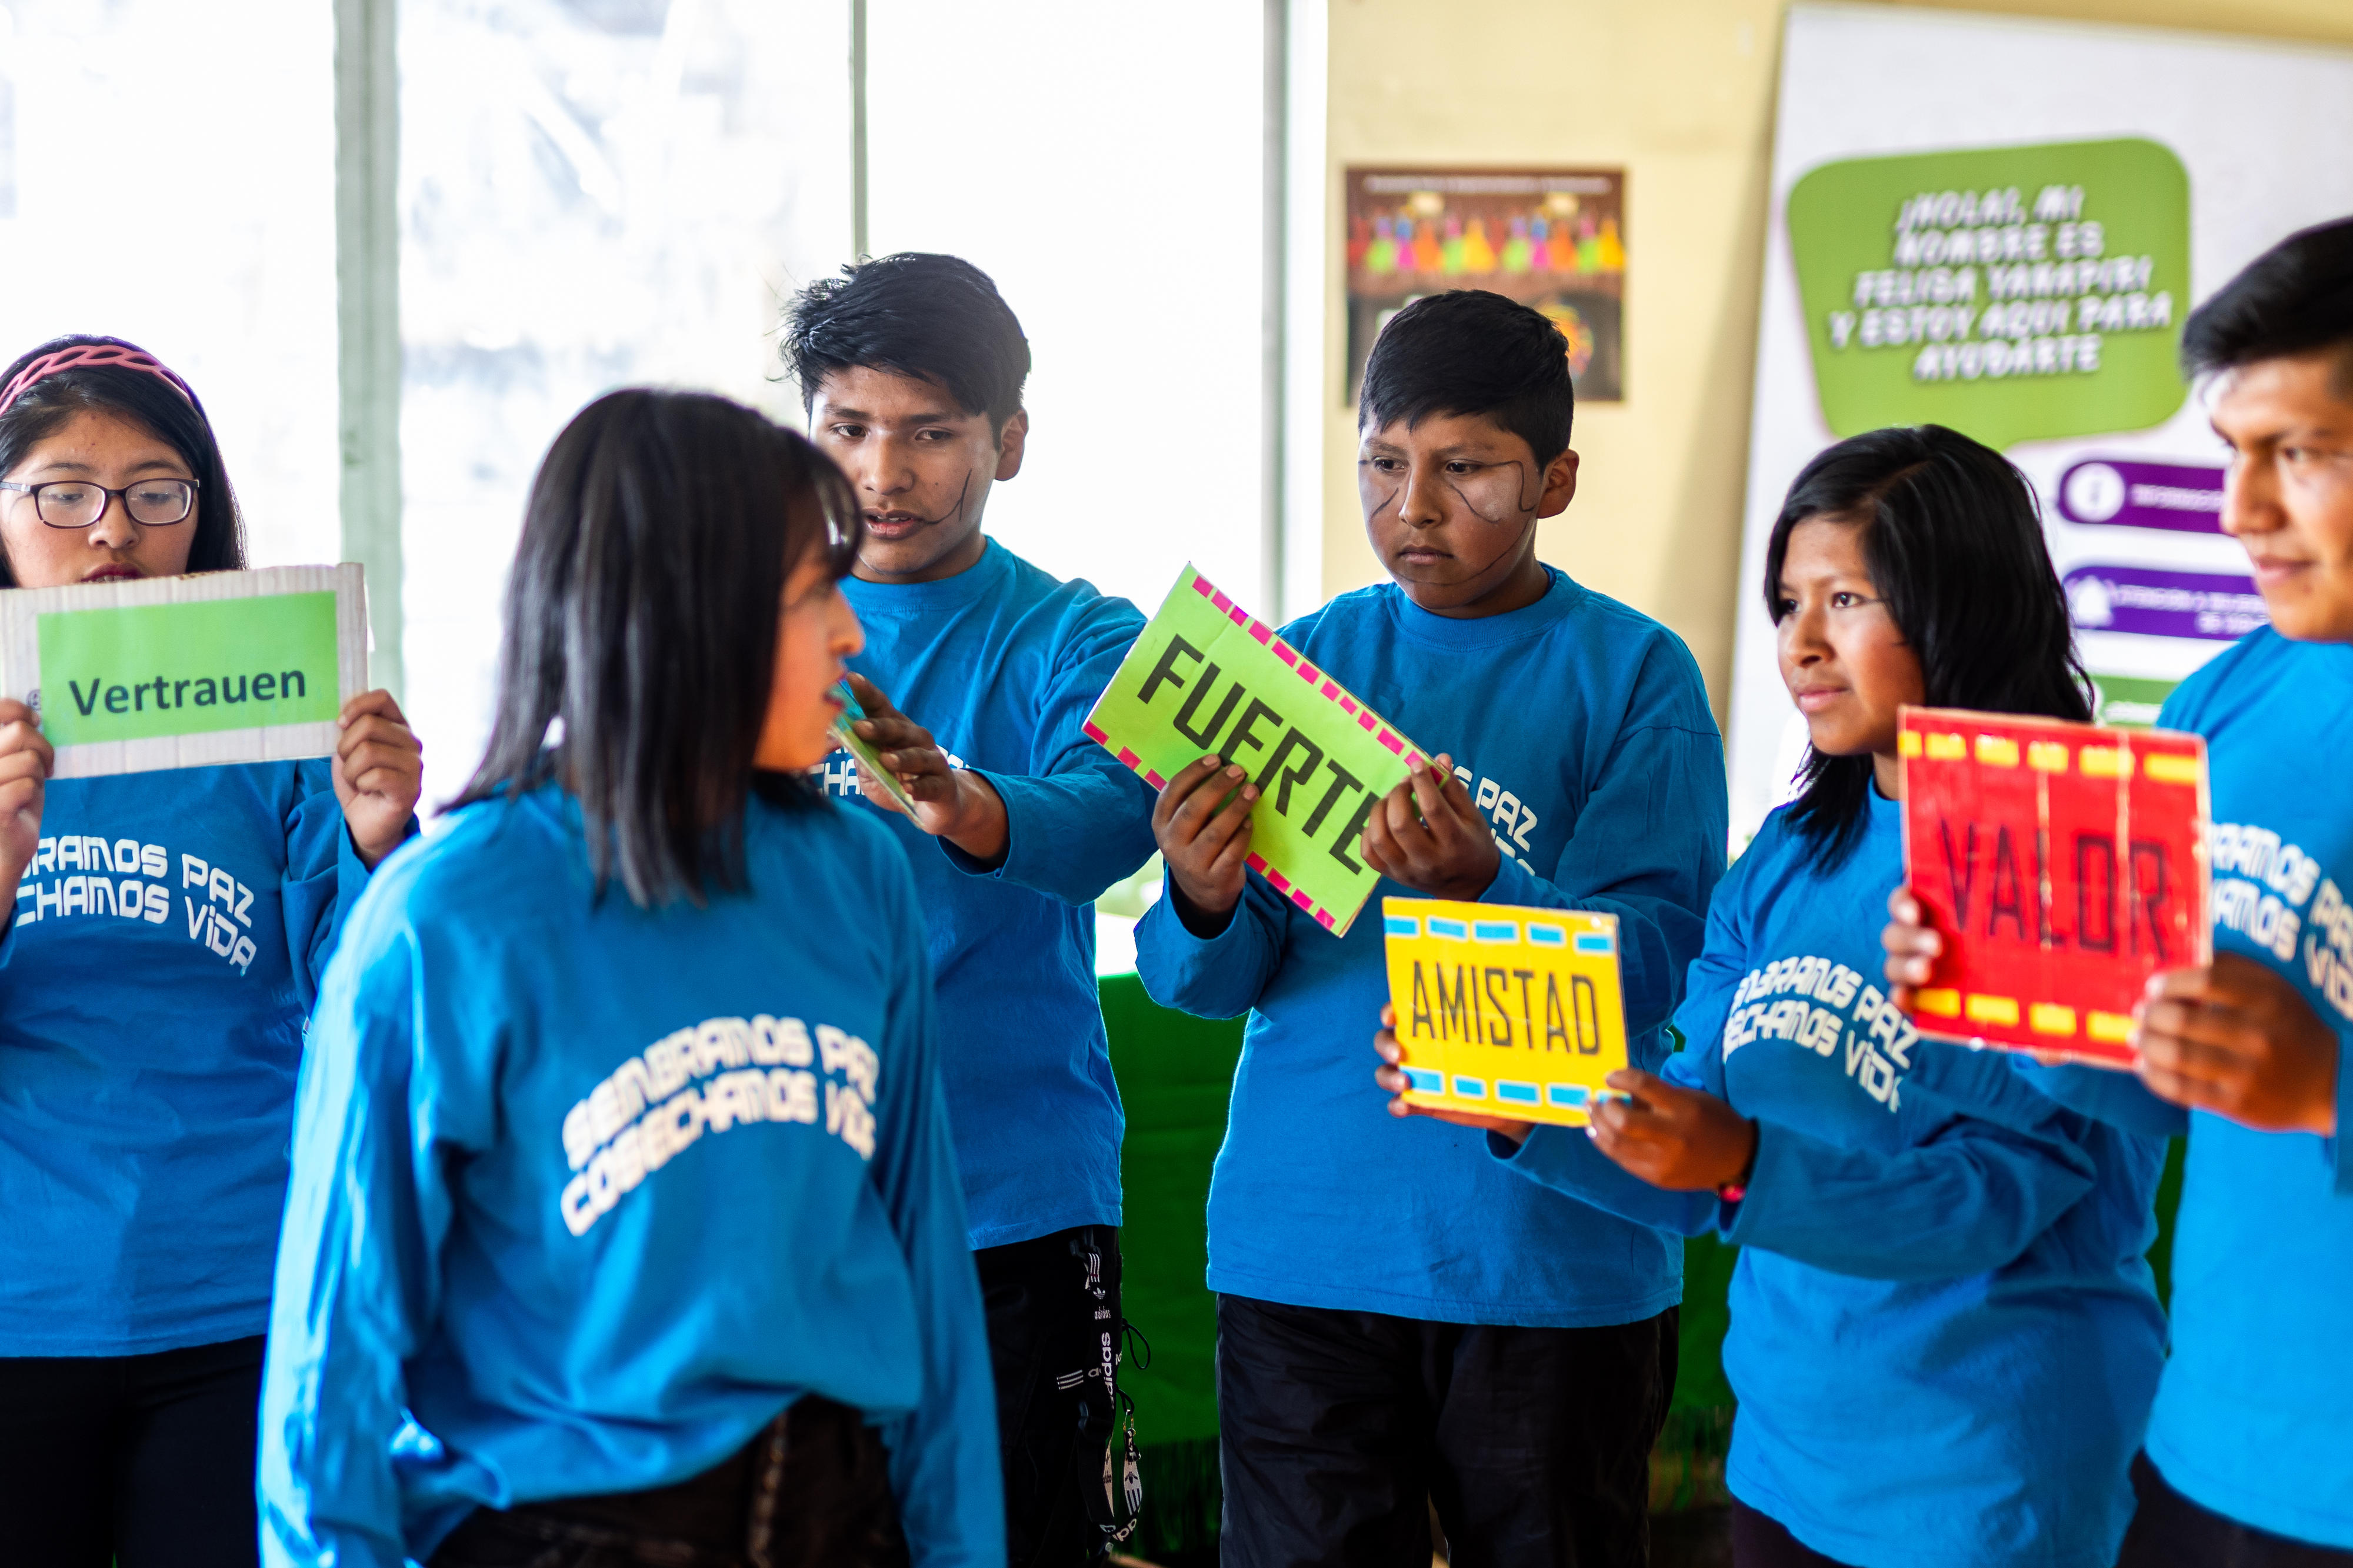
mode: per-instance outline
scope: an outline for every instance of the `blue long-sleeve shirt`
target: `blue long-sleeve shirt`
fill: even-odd
[[[367,883],[322,760],[199,768],[52,781],[47,787],[37,857],[23,876],[0,956],[0,1356],[109,1356],[144,1353],[260,1334],[268,1322],[271,1253],[287,1183],[287,1137],[306,1016],[342,919]]]
[[[473,1508],[665,1486],[718,1464],[802,1394],[831,1397],[881,1425],[902,1517],[917,1564],[1003,1564],[1004,1540],[993,1391],[980,1302],[937,1078],[934,1017],[914,894],[901,851],[871,819],[829,807],[750,805],[744,825],[750,890],[643,910],[616,889],[594,897],[577,804],[552,787],[462,810],[447,832],[385,862],[327,973],[303,1072],[262,1396],[259,1486],[267,1563],[387,1568],[423,1558]]]
[[[1094,977],[1094,899],[1151,856],[1153,792],[1082,731],[1082,723],[1145,621],[1134,606],[1080,581],[1060,582],[993,541],[976,566],[949,579],[913,584],[843,584],[868,637],[864,652],[850,661],[961,765],[980,773],[1005,803],[1009,837],[1002,863],[990,868],[892,813],[881,813],[904,845],[917,880],[942,1013],[961,1026],[941,1061],[975,1248],[1014,1243],[1078,1226],[1121,1223],[1120,1151],[1124,1124]],[[854,764],[840,752],[828,763],[827,784],[836,795],[857,795]]]
[[[1380,921],[1363,917],[1337,938],[1252,875],[1228,926],[1211,940],[1192,935],[1165,896],[1138,925],[1138,972],[1155,1000],[1205,1016],[1250,1016],[1208,1204],[1210,1289],[1287,1303],[1464,1322],[1586,1327],[1639,1321],[1681,1299],[1681,1245],[1656,1230],[1512,1178],[1485,1155],[1479,1135],[1426,1119],[1392,1119],[1369,1076],[1368,1040],[1388,990]],[[1486,902],[1588,909],[1619,916],[1628,1026],[1635,1059],[1656,1065],[1686,963],[1697,952],[1708,893],[1722,872],[1726,812],[1721,747],[1697,670],[1683,643],[1662,626],[1554,572],[1538,603],[1499,616],[1458,620],[1421,611],[1391,584],[1350,594],[1282,629],[1285,638],[1430,753],[1449,753],[1502,851]],[[1385,879],[1371,897],[1419,895]]]
[[[1865,839],[1835,868],[1777,812],[1718,888],[1677,1024],[1690,1043],[1662,1076],[1723,1098],[1758,1125],[1755,1164],[1741,1202],[1650,1187],[1607,1159],[1580,1130],[1540,1127],[1517,1152],[1496,1141],[1511,1169],[1637,1218],[1740,1244],[1723,1364],[1740,1404],[1725,1477],[1732,1492],[1821,1553],[1865,1568],[2107,1568],[2134,1507],[2126,1473],[2158,1377],[2164,1331],[2145,1253],[2164,1145],[2063,1109],[2031,1089],[2001,1056],[1922,1038],[1877,985],[1885,899],[1901,879],[1901,806],[1873,795]]]
[[[2344,782],[2353,777],[2353,647],[2292,642],[2265,628],[2223,652],[2170,695],[2158,724],[2204,735],[2209,746],[2214,949],[2263,963],[2284,975],[2337,1037],[2337,1135],[2258,1131],[2211,1112],[2189,1112],[2158,1100],[2129,1075],[2075,1067],[2031,1074],[2064,1102],[2134,1127],[2189,1135],[2172,1263],[2172,1347],[2148,1427],[2147,1451],[2169,1485],[2204,1507],[2280,1536],[2353,1550],[2353,821]]]

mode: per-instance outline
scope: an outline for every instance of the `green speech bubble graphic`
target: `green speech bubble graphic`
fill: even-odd
[[[1893,425],[1937,422],[1994,446],[2152,427],[2174,415],[2188,393],[2177,365],[2181,322],[2189,307],[2188,174],[2176,154],[2151,140],[2125,139],[1841,161],[1810,171],[1789,193],[1787,216],[1824,420],[1840,437]]]

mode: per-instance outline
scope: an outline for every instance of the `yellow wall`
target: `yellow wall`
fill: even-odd
[[[1354,413],[1345,405],[1344,169],[1355,163],[1618,166],[1627,169],[1626,401],[1579,408],[1575,443],[1583,459],[1579,494],[1567,513],[1543,525],[1542,553],[1583,582],[1659,617],[1685,637],[1701,664],[1721,718],[1729,684],[1738,545],[1782,0],[1329,0],[1325,492],[1323,581],[1327,595],[1380,579],[1380,567],[1365,542],[1356,499]],[[2353,0],[1978,0],[1945,8],[2193,28],[2353,45]]]

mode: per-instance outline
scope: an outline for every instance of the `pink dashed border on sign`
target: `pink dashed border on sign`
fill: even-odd
[[[1323,698],[1337,706],[1410,767],[1423,763],[1423,752],[1388,726],[1324,672],[1315,668],[1264,623],[1258,620],[1195,571],[1188,584],[1222,614],[1269,649]],[[1266,878],[1270,885],[1328,930],[1337,931],[1340,922],[1331,910],[1317,904],[1254,852],[1246,857],[1247,865]],[[1166,788],[1166,779],[1146,767],[1133,751],[1115,742],[1090,718],[1082,726],[1089,738],[1114,752],[1122,764],[1144,777],[1155,790]]]

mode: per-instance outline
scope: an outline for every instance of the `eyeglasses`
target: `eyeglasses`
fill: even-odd
[[[186,521],[193,510],[199,480],[174,478],[143,479],[125,488],[112,489],[84,480],[62,480],[28,484],[0,480],[0,490],[30,494],[40,522],[63,531],[93,527],[104,514],[111,498],[121,497],[127,515],[141,526],[168,526]]]

